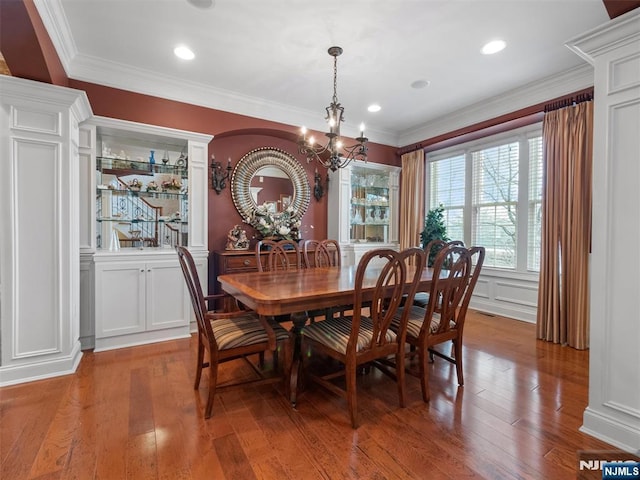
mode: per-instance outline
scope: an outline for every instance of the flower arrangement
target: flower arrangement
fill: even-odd
[[[162,182],[162,189],[165,190],[179,190],[183,187],[180,181],[174,178],[170,179],[172,180],[166,180]]]
[[[133,191],[140,191],[143,185],[141,181],[140,180],[136,178],[127,184],[129,189]]]
[[[148,192],[154,192],[159,190],[159,185],[154,181],[150,181],[147,185],[146,189],[147,189]]]
[[[270,210],[266,203],[256,208],[252,216],[246,221],[256,229],[263,238],[272,237],[278,239],[299,240],[299,229],[301,225],[301,221],[294,216],[294,211],[293,207],[289,206],[283,212],[275,213]]]

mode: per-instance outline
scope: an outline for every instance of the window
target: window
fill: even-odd
[[[463,239],[466,244],[480,245],[486,248],[485,266],[518,271],[538,271],[540,262],[540,240],[542,184],[542,148],[541,125],[532,126],[457,146],[454,150],[435,151],[427,154],[427,209],[440,205],[444,207],[448,236],[453,240]]]
[[[463,238],[464,234],[463,225],[463,217],[465,197],[465,159],[464,154],[436,162],[431,162],[429,175],[433,180],[430,191],[430,205],[436,206],[440,205],[444,206],[444,217],[448,235],[451,239]]]
[[[527,250],[528,254],[527,261],[527,266],[529,270],[540,271],[541,229],[543,173],[543,168],[542,137],[529,138],[529,188],[528,233],[529,231]]]

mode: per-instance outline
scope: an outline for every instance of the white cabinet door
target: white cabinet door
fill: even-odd
[[[114,262],[112,263],[99,264],[95,266],[95,280],[96,338],[124,335],[144,331],[146,327],[146,264],[123,262]]]
[[[189,317],[187,307],[188,296],[180,267],[177,261],[162,261],[146,264],[146,286],[147,330],[154,330],[182,326],[188,324]]]

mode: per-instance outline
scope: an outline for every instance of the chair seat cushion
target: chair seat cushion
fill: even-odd
[[[352,317],[341,316],[314,323],[303,328],[301,332],[303,336],[310,338],[330,348],[345,355],[351,329],[351,325]],[[371,344],[373,333],[373,325],[371,319],[367,317],[361,317],[360,326],[356,348],[356,352],[361,352]],[[386,333],[386,340],[390,343],[396,342],[397,335],[389,329]]]
[[[229,318],[211,320],[211,324],[219,349],[222,350],[268,342],[268,335],[260,320],[255,314],[249,313],[245,315]],[[289,338],[288,332],[278,324],[270,324],[273,329],[276,336],[276,341],[285,340]]]
[[[425,292],[419,292],[414,295],[413,305],[420,306],[418,307],[426,308],[428,304],[429,300],[429,293]]]
[[[424,322],[424,318],[426,313],[426,309],[415,305],[410,307],[410,308],[407,326],[407,336],[409,337],[418,338]],[[434,333],[437,331],[440,324],[440,316],[438,313],[434,313],[433,317],[430,324],[430,333]],[[396,332],[398,331],[401,317],[403,309],[399,309],[391,324],[391,328]],[[450,328],[453,329],[457,325],[452,320],[450,323]]]

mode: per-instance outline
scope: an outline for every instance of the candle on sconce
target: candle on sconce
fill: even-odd
[[[365,127],[364,123],[361,123],[360,126],[360,137],[364,138],[364,133]]]
[[[228,157],[228,167],[226,168],[230,169],[231,167],[231,159],[232,158]]]
[[[301,131],[303,138],[303,140],[307,141],[306,140],[306,136],[307,130],[305,126],[303,126],[301,127]]]

